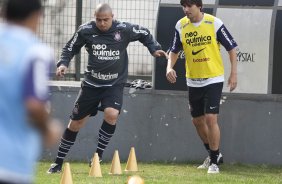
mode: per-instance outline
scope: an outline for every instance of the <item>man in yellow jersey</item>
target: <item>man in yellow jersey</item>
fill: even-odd
[[[211,15],[202,12],[202,0],[181,0],[180,3],[182,6],[186,16],[179,20],[175,27],[175,33],[172,45],[170,50],[166,73],[166,76],[169,82],[175,83],[177,78],[176,72],[173,68],[178,58],[178,54],[180,50],[183,50],[186,58],[186,74],[189,97],[189,106],[192,117],[192,121],[196,129],[199,136],[203,142],[209,154],[203,164],[198,167],[199,169],[203,168],[207,168],[209,173],[219,173],[219,169],[218,164],[223,162],[222,155],[219,151],[220,135],[220,131],[217,120],[224,79],[224,68],[220,52],[220,44],[223,45],[228,52],[231,64],[231,72],[228,80],[228,84],[231,92],[237,87],[237,61],[235,48],[237,45],[233,38],[228,31],[221,20]]]

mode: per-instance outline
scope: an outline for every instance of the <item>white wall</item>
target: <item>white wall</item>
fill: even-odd
[[[238,86],[234,92],[241,93],[248,93],[267,94],[268,86],[269,58],[269,51],[270,33],[272,13],[272,9],[247,9],[217,8],[217,17],[223,21],[225,25],[237,42],[239,46],[239,51],[238,51],[241,55],[236,58],[239,60],[238,65]],[[224,87],[225,92],[230,91],[227,87],[227,82],[230,72],[230,64],[229,57],[227,53],[223,47],[221,50],[223,56],[224,64],[226,69],[225,72],[225,78],[226,84]],[[243,56],[247,56],[248,58],[243,59]]]

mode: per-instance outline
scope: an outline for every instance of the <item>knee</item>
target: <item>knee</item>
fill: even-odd
[[[197,120],[193,119],[192,120],[193,125],[197,127],[198,125],[199,127],[199,122]]]
[[[78,132],[84,125],[84,121],[82,120],[70,120],[68,127],[71,131],[73,131]]]
[[[208,126],[212,126],[217,124],[217,114],[206,114],[205,117],[206,117],[206,121]]]
[[[107,123],[108,121],[108,123],[113,125],[116,124],[117,119],[119,114],[119,111],[117,109],[111,108],[106,108],[104,111],[104,118]]]
[[[204,116],[199,116],[201,117],[192,118],[192,123],[195,125],[193,126],[199,127],[204,125],[205,121]]]

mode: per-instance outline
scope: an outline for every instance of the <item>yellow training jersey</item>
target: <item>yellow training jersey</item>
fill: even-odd
[[[187,17],[182,18],[180,21],[180,37],[185,55],[186,63],[186,77],[191,79],[196,78],[210,78],[222,75],[224,74],[224,68],[220,52],[220,45],[216,38],[216,32],[214,24],[215,18],[214,16],[208,14],[204,14],[203,20],[201,22],[198,26],[193,25]]]

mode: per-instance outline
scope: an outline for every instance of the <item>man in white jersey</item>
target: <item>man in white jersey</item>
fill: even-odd
[[[57,142],[60,134],[57,130],[58,127],[49,119],[49,115],[46,108],[46,104],[48,97],[48,90],[47,81],[51,65],[54,61],[52,55],[51,49],[40,43],[35,34],[41,14],[41,0],[4,0],[1,13],[5,22],[0,25],[0,82],[1,86],[0,95],[0,143],[1,147],[0,156],[0,184],[28,184],[32,183],[36,161],[40,152],[42,143],[48,146]]]
[[[176,72],[173,68],[177,60],[179,51],[183,50],[185,55],[186,63],[186,74],[189,99],[189,106],[192,117],[192,122],[196,128],[197,132],[209,154],[203,164],[198,167],[199,169],[204,168],[208,168],[208,173],[219,173],[218,163],[223,162],[222,155],[219,151],[220,137],[220,131],[217,120],[224,79],[224,69],[220,51],[220,44],[223,45],[228,52],[231,64],[231,72],[228,80],[228,84],[231,92],[237,87],[237,60],[235,47],[238,46],[220,19],[208,14],[202,12],[202,0],[181,0],[180,3],[182,6],[186,16],[179,20],[175,27],[175,36],[170,50],[166,75],[169,82],[175,83],[177,78]]]

